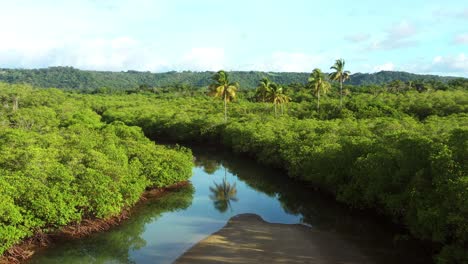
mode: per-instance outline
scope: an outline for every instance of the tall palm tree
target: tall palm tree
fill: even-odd
[[[290,97],[285,94],[282,86],[275,83],[270,84],[270,88],[267,93],[267,99],[274,104],[275,117],[277,114],[277,105],[280,105],[282,114],[283,114],[283,104],[288,102],[290,101]]]
[[[330,84],[324,79],[324,75],[322,71],[320,69],[316,68],[315,68],[308,78],[308,84],[309,88],[311,88],[313,93],[317,98],[317,112],[319,112],[320,106],[320,95],[321,93],[325,94],[330,88]]]
[[[223,181],[221,184],[214,183],[214,187],[210,187],[210,191],[213,193],[210,195],[210,199],[214,201],[214,206],[217,210],[221,212],[225,212],[228,208],[231,208],[231,201],[238,201],[237,194],[236,183],[232,184],[231,185],[228,181],[227,183],[226,172],[226,167],[225,169],[225,173]]]
[[[224,121],[227,122],[227,103],[235,99],[237,89],[239,88],[239,84],[236,82],[229,82],[228,74],[225,71],[221,70],[214,74],[212,78],[212,82],[209,87],[209,94],[215,97],[222,98],[224,102]]]
[[[337,60],[336,60],[334,65],[329,69],[334,69],[334,72],[330,73],[330,76],[331,80],[339,81],[340,83],[340,107],[342,107],[343,83],[345,81],[350,78],[350,72],[344,70],[345,64],[345,63],[344,59],[339,59]]]
[[[19,96],[17,95],[13,95],[13,104],[12,108],[13,112],[16,112],[17,111],[19,107],[18,104],[19,106],[18,100],[19,102]]]
[[[271,89],[272,82],[267,78],[265,77],[263,77],[260,81],[256,91],[256,92],[255,96],[258,102],[259,101],[265,102],[266,96],[267,98],[268,93]]]

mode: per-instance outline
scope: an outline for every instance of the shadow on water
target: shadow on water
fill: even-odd
[[[286,172],[277,170],[263,166],[249,159],[244,158],[227,151],[220,151],[210,148],[192,147],[193,153],[196,158],[196,165],[201,167],[208,173],[214,168],[223,167],[243,181],[250,187],[269,196],[278,200],[286,213],[300,216],[301,223],[316,229],[337,234],[344,240],[352,244],[377,263],[432,263],[432,253],[429,246],[411,238],[403,228],[396,226],[382,217],[377,216],[371,212],[365,212],[357,210],[352,210],[342,204],[337,203],[332,197],[316,191],[310,186],[303,182],[291,179],[285,176]]]
[[[29,263],[84,263],[136,263],[131,257],[131,252],[137,251],[147,246],[147,241],[141,236],[145,231],[145,226],[150,223],[157,221],[162,214],[168,212],[172,212],[188,208],[191,204],[193,199],[194,189],[192,185],[187,185],[176,190],[172,190],[167,194],[157,199],[157,202],[153,202],[152,199],[143,202],[137,205],[132,216],[121,225],[107,232],[97,233],[89,237],[64,241],[59,241],[50,247],[43,250],[43,252],[38,252],[37,258],[33,258]]]
[[[335,202],[332,198],[320,194],[300,182],[289,179],[284,172],[264,167],[250,160],[236,156],[229,152],[222,152],[207,148],[194,147],[195,165],[193,171],[192,184],[154,200],[150,200],[138,206],[130,218],[121,225],[109,231],[78,240],[63,241],[41,251],[31,259],[31,263],[170,263],[199,241],[223,227],[229,218],[240,213],[256,213],[269,222],[290,224],[301,223],[320,231],[333,233],[345,242],[351,245],[376,263],[431,263],[430,253],[420,244],[401,235],[401,230],[377,217],[360,212],[353,211]]]

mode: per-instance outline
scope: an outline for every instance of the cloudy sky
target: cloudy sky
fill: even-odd
[[[344,58],[351,72],[373,72],[383,70],[400,70],[418,73],[428,73],[468,77],[468,2],[464,0],[404,0],[381,1],[359,0],[353,1],[267,0],[87,0],[0,0],[0,68],[35,68],[53,66],[71,66],[84,69],[120,71],[125,70],[139,70],[157,72],[176,70],[190,70],[197,71],[225,69],[230,70],[299,71],[308,72],[317,67],[327,70],[336,58]]]

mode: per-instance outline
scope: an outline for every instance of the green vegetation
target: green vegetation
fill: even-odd
[[[164,196],[149,199],[136,206],[136,213],[124,222],[126,223],[119,226],[118,231],[113,230],[104,234],[97,234],[78,243],[79,247],[73,242],[64,247],[60,248],[59,257],[53,258],[47,255],[39,254],[39,260],[36,255],[33,263],[39,262],[52,264],[63,263],[76,263],[78,258],[83,263],[136,263],[130,253],[145,247],[149,241],[143,234],[147,229],[147,225],[153,222],[164,214],[170,212],[174,212],[185,209],[191,206],[193,199],[195,188],[189,184],[167,192]]]
[[[289,91],[293,99],[284,115],[276,118],[264,104],[248,101],[259,97],[245,93],[239,95],[239,100],[231,102],[229,123],[222,122],[222,106],[210,97],[201,95],[194,97],[172,97],[150,94],[87,96],[87,101],[93,101],[93,108],[101,113],[107,122],[121,121],[129,125],[140,126],[149,137],[157,136],[181,142],[207,142],[220,144],[255,158],[263,163],[286,170],[290,176],[310,183],[317,187],[334,195],[337,200],[353,207],[374,209],[406,227],[414,237],[441,245],[441,251],[437,258],[439,263],[452,263],[463,262],[468,257],[465,251],[468,235],[466,222],[468,210],[468,180],[466,155],[468,157],[468,97],[465,83],[449,86],[447,91],[435,90],[419,92],[414,88],[388,92],[385,87],[374,90],[353,91],[343,102],[340,108],[338,89],[333,87],[328,96],[321,97],[320,112],[315,109],[310,90],[302,86]]]
[[[325,76],[324,75],[320,69],[317,68],[313,70],[313,71],[309,77],[308,81],[308,85],[310,89],[311,88],[313,93],[317,98],[317,112],[321,111],[320,110],[320,95],[322,94],[326,94],[330,89],[331,85],[325,80]]]
[[[288,103],[291,99],[286,93],[284,88],[282,86],[270,81],[268,78],[264,77],[260,82],[256,90],[255,97],[256,101],[264,103],[269,102],[273,103],[275,116],[277,116],[277,106],[279,105],[281,108],[281,114],[285,113],[284,112],[284,104]]]
[[[47,232],[68,224],[81,221],[85,218],[106,218],[117,215],[124,209],[136,203],[146,188],[167,186],[187,179],[191,176],[192,159],[191,152],[184,148],[169,148],[156,145],[144,136],[140,128],[128,126],[121,122],[103,123],[99,115],[81,98],[55,89],[38,90],[22,85],[0,85],[0,254],[22,239],[33,235],[37,232]]]
[[[235,99],[237,90],[240,84],[231,82],[230,83],[228,75],[225,71],[218,71],[213,77],[213,83],[209,87],[209,94],[212,96],[217,97],[222,99],[224,103],[224,121],[227,122],[227,103]]]
[[[99,89],[102,91],[106,91],[135,89],[139,87],[158,87],[158,88],[171,86],[202,87],[207,87],[211,83],[214,72],[193,72],[189,71],[179,72],[154,73],[133,71],[119,72],[113,72],[91,71],[80,70],[70,67],[52,67],[44,69],[0,69],[0,82],[4,82],[14,84],[28,84],[38,87],[47,88],[51,87],[69,89],[78,89],[84,91],[93,91]],[[457,80],[453,77],[445,77],[430,75],[420,75],[403,72],[383,71],[378,73],[368,74],[358,73],[351,75],[348,84],[353,85],[382,85],[395,80],[400,80],[403,82],[415,81],[419,80],[436,84],[439,86],[452,80]],[[254,71],[233,71],[229,73],[233,82],[238,82],[241,88],[252,89],[256,87],[260,79],[266,76],[272,81],[284,86],[296,83],[305,84],[309,73],[296,73],[292,72],[270,73]]]
[[[468,219],[468,80],[457,79],[442,83],[434,81],[394,81],[382,85],[340,86],[345,77],[330,83],[325,74],[316,68],[306,84],[307,76],[295,83],[285,86],[270,75],[261,81],[257,91],[237,89],[234,76],[221,71],[214,75],[209,91],[182,86],[159,88],[142,86],[128,94],[99,89],[93,94],[68,93],[54,89],[41,90],[22,85],[0,85],[0,92],[0,182],[0,239],[3,251],[14,243],[38,230],[46,230],[80,220],[84,217],[108,217],[135,203],[145,188],[165,186],[189,178],[191,164],[190,153],[184,148],[172,149],[156,146],[144,137],[169,139],[178,142],[208,142],[218,144],[252,157],[265,164],[286,170],[290,177],[299,179],[334,195],[338,201],[357,208],[373,209],[407,228],[414,237],[439,245],[441,250],[437,257],[438,263],[454,263],[467,261]],[[223,98],[222,104],[207,94]],[[278,104],[283,111],[281,117],[276,114]],[[227,102],[231,101],[227,122]]]
[[[330,68],[334,70],[335,71],[330,74],[330,79],[335,81],[339,81],[340,85],[340,107],[342,107],[343,86],[343,82],[349,79],[350,77],[350,72],[344,70],[345,62],[343,59],[338,59],[340,60],[336,60],[335,64]]]

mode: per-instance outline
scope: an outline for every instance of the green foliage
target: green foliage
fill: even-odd
[[[53,87],[68,89],[76,89],[84,91],[93,91],[103,94],[114,93],[120,90],[126,90],[131,89],[140,90],[153,91],[152,87],[162,87],[177,86],[178,91],[181,87],[190,88],[187,86],[202,87],[207,87],[211,82],[211,78],[214,72],[193,72],[189,71],[177,72],[156,73],[132,71],[122,72],[113,72],[91,71],[80,70],[70,67],[52,67],[44,69],[0,69],[0,82],[4,82],[14,84],[29,84],[38,87],[48,88]],[[367,74],[358,73],[351,75],[348,83],[352,85],[382,85],[395,80],[400,80],[404,82],[420,80],[427,82],[431,82],[430,86],[436,89],[443,89],[445,83],[452,82],[460,87],[467,87],[467,80],[450,77],[444,77],[432,75],[420,75],[403,72],[382,71],[377,73]],[[238,71],[233,71],[229,73],[233,82],[238,82],[241,87],[252,89],[256,87],[260,78],[267,77],[272,81],[282,85],[287,85],[295,83],[305,84],[309,74],[305,73],[283,72],[278,73],[251,71],[246,72]]]
[[[330,85],[325,79],[324,75],[320,69],[317,68],[313,70],[308,79],[308,88],[310,88],[311,89],[313,94],[317,97],[317,112],[319,111],[320,107],[320,98],[321,94],[326,94],[329,90],[331,86]]]
[[[345,100],[340,110],[338,98],[323,97],[320,114],[315,110],[312,102],[307,101],[290,103],[285,115],[276,118],[264,104],[239,100],[231,104],[231,118],[229,123],[219,123],[221,106],[211,98],[203,97],[166,100],[156,96],[134,95],[130,97],[118,97],[104,106],[103,118],[108,122],[117,121],[142,127],[147,135],[164,137],[182,142],[204,141],[221,144],[271,166],[285,169],[290,176],[305,181],[334,195],[336,199],[353,207],[373,209],[407,227],[412,236],[439,244],[443,250],[436,260],[441,263],[463,262],[467,256],[462,253],[468,238],[468,227],[466,223],[468,212],[467,174],[468,138],[467,91],[449,89],[444,91],[393,93],[383,92],[377,95],[366,93],[355,93]]]
[[[273,116],[273,106],[248,101],[256,95],[244,90],[230,105],[230,121],[222,123],[223,105],[214,98],[180,87],[175,90],[142,87],[140,92],[128,94],[99,93],[91,94],[68,93],[53,89],[36,90],[26,86],[0,85],[0,188],[0,213],[0,240],[4,249],[38,229],[52,228],[87,217],[107,217],[136,202],[146,187],[160,187],[187,179],[191,172],[191,155],[187,149],[155,146],[148,138],[174,140],[178,142],[208,142],[223,145],[271,166],[284,169],[292,177],[305,181],[334,195],[336,199],[353,207],[374,209],[406,227],[413,236],[442,246],[436,261],[443,263],[462,262],[468,258],[463,250],[468,242],[468,192],[467,160],[468,152],[468,97],[464,79],[442,84],[435,82],[396,82],[383,86],[343,86],[349,93],[340,108],[339,87],[333,84],[328,94],[320,98],[320,112],[316,110],[312,93],[300,82],[284,87],[292,99],[281,116]],[[327,82],[325,74],[319,74],[321,82]],[[270,76],[273,82],[280,82]]]
[[[16,243],[40,230],[46,231],[87,218],[105,218],[119,214],[122,210],[136,203],[145,189],[151,187],[163,187],[188,179],[191,174],[192,162],[191,152],[184,148],[170,148],[156,145],[144,136],[141,128],[128,126],[121,122],[105,123],[101,122],[101,118],[85,101],[55,89],[37,90],[25,86],[0,84],[0,97],[4,102],[0,110],[1,123],[0,140],[0,254]],[[19,103],[14,108],[11,103],[13,95]]]
[[[349,79],[350,77],[350,72],[344,70],[345,64],[345,63],[344,59],[340,59],[336,60],[334,65],[329,68],[335,71],[329,74],[330,79],[334,81],[339,81],[340,85],[340,93],[339,91],[340,97],[340,107],[342,107],[342,103],[343,89],[342,91],[343,82]]]
[[[236,98],[236,94],[238,87],[239,89],[239,84],[234,82],[230,82],[228,73],[222,70],[221,70],[214,74],[212,78],[213,82],[209,85],[209,95],[215,97],[222,99],[224,102],[224,121],[227,122],[227,103],[230,102]]]

